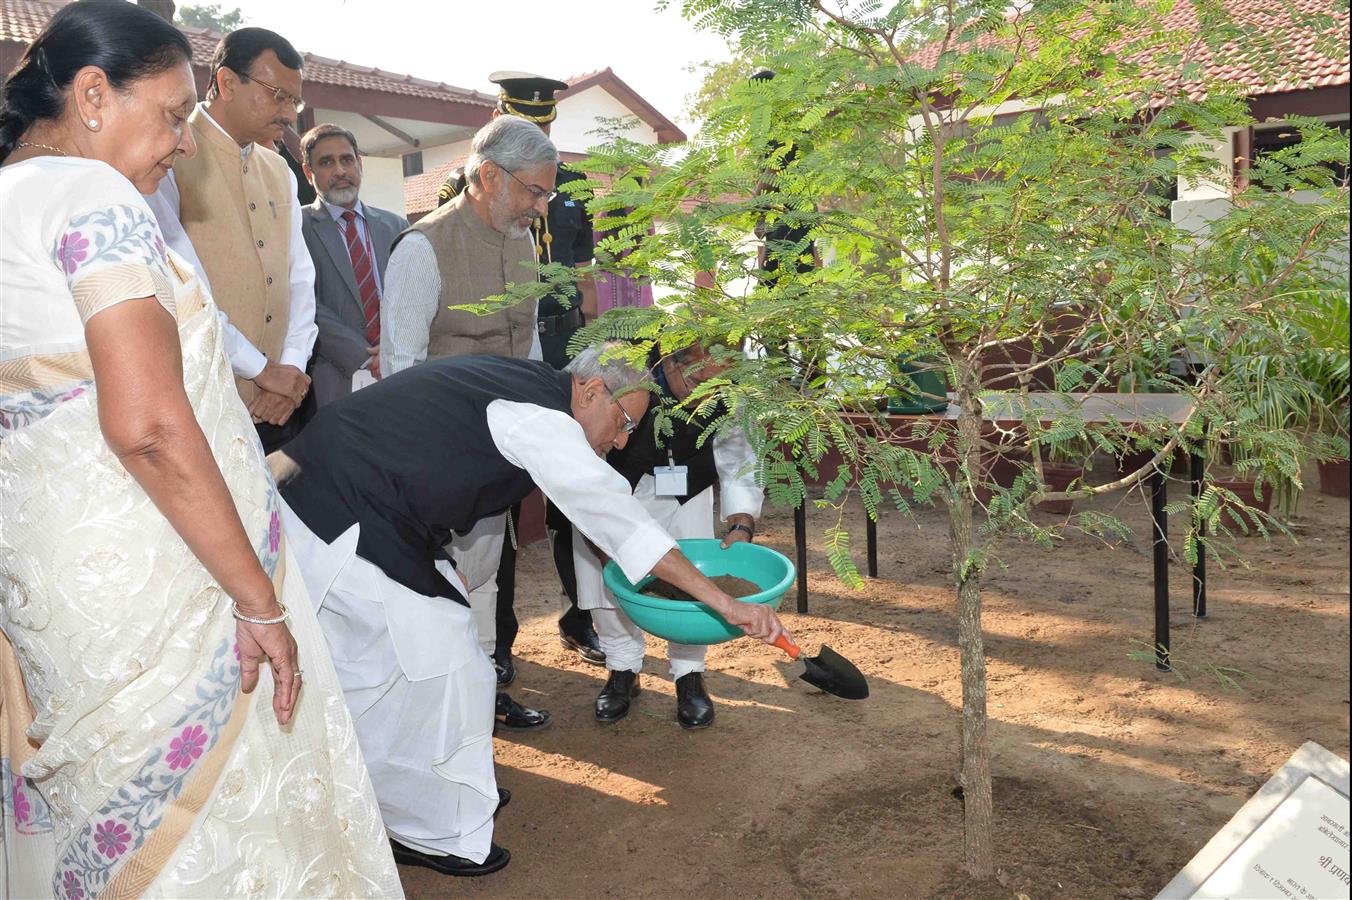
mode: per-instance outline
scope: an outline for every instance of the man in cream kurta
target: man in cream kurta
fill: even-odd
[[[168,243],[194,264],[221,309],[226,345],[240,395],[253,416],[266,449],[272,450],[290,436],[285,427],[308,390],[307,363],[316,338],[313,264],[302,235],[296,178],[280,155],[269,147],[295,119],[300,106],[301,58],[285,39],[265,29],[247,28],[226,35],[213,57],[212,83],[207,98],[186,121],[199,148],[195,157],[179,159],[150,202]]]
[[[466,167],[467,189],[414,225],[397,240],[386,270],[386,290],[381,302],[381,370],[386,377],[427,360],[466,355],[488,355],[541,359],[534,300],[527,300],[485,316],[448,308],[505,293],[509,284],[535,281],[535,255],[530,225],[548,209],[558,165],[557,150],[536,125],[517,118],[496,118],[475,135]],[[482,579],[470,584],[470,599],[481,644],[491,657],[496,637],[497,568],[506,531],[506,514],[484,518],[471,533],[457,537],[451,551],[466,571],[482,572]],[[504,694],[499,699],[499,712],[506,727],[542,727],[549,722],[548,713],[525,709]]]

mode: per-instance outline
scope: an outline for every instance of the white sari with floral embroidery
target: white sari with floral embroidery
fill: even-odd
[[[402,892],[338,682],[298,574],[288,576],[289,556],[281,538],[277,493],[222,349],[216,308],[199,288],[190,267],[165,249],[149,207],[127,181],[102,162],[41,157],[0,169],[0,496],[0,876],[0,895],[65,897],[392,896]],[[254,693],[243,695],[229,599],[106,446],[97,417],[97,391],[83,339],[83,323],[119,301],[155,295],[179,323],[185,389],[260,558],[290,610],[305,682],[293,721],[283,730],[273,717],[268,670]]]

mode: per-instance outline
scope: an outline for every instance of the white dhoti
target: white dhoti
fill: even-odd
[[[646,647],[645,635],[625,614],[603,582],[601,562],[591,551],[582,535],[575,528],[573,549],[579,608],[590,610],[601,648],[605,651],[607,670],[640,672]],[[654,477],[650,474],[642,476],[632,495],[661,527],[675,539],[713,537],[713,487],[708,488],[682,505],[670,497],[659,497],[654,494]],[[688,673],[705,670],[706,645],[689,645],[668,641],[668,658],[672,679],[679,679]]]
[[[496,682],[493,666],[480,647],[470,609],[449,599],[422,595],[388,578],[379,568],[355,554],[359,527],[355,525],[330,545],[318,538],[288,507],[283,511],[287,538],[302,573],[334,662],[389,835],[404,845],[433,854],[451,854],[481,863],[489,853],[498,798],[492,759],[492,736]],[[458,591],[459,579],[448,563],[437,564]]]

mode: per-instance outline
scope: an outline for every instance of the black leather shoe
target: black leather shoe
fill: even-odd
[[[552,719],[548,711],[528,708],[512,699],[508,694],[499,692],[496,697],[494,731],[500,728],[517,731],[531,731],[545,728],[551,723]]]
[[[406,846],[393,839],[389,839],[394,858],[397,864],[426,867],[445,875],[460,877],[474,877],[490,874],[504,868],[510,861],[511,855],[509,851],[496,844],[491,844],[490,852],[482,863],[476,863],[468,859],[452,855],[433,855]]]
[[[696,671],[687,674],[676,680],[677,710],[677,719],[682,727],[688,729],[705,728],[713,723],[715,716],[714,706],[704,685],[701,672]]]
[[[502,687],[510,686],[515,680],[517,675],[512,656],[508,654],[503,657],[493,656],[493,664],[496,672],[497,686]]]
[[[595,716],[598,721],[604,723],[612,723],[628,715],[632,699],[640,693],[639,673],[625,670],[611,671],[605,685],[595,701]]]
[[[580,635],[572,635],[560,630],[561,645],[567,649],[576,651],[584,661],[596,665],[604,665],[606,661],[606,656],[599,643],[599,639],[594,630],[590,629]]]
[[[497,790],[499,801],[492,816],[495,820],[502,809],[510,803],[512,795],[509,789],[499,788]]]

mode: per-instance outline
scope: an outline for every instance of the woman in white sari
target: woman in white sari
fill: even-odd
[[[183,261],[165,248],[143,195],[151,193],[177,156],[196,152],[184,121],[196,100],[185,37],[135,4],[84,1],[62,7],[7,80],[0,118],[0,509],[0,895],[65,897],[390,896],[401,890],[343,697],[304,589],[281,538],[278,500],[251,421],[234,388],[215,308]]]

